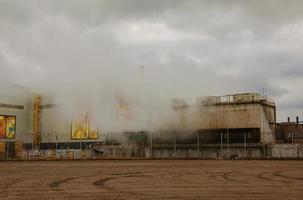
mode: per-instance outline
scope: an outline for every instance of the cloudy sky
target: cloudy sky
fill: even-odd
[[[18,85],[38,91],[59,95],[68,94],[86,95],[86,99],[94,99],[94,94],[101,94],[103,100],[117,91],[124,94],[136,95],[144,90],[147,96],[153,98],[193,97],[209,95],[219,95],[243,92],[257,92],[262,93],[275,100],[278,107],[278,119],[283,120],[288,116],[303,116],[303,95],[302,91],[303,77],[303,1],[265,0],[244,1],[188,0],[119,0],[28,1],[0,0],[0,90],[4,91],[8,84]]]

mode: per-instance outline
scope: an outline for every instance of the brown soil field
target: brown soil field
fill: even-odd
[[[113,161],[105,160],[97,161],[48,161],[0,162],[0,199],[121,199],[275,199],[303,199],[303,161],[254,161],[194,160],[117,160]]]

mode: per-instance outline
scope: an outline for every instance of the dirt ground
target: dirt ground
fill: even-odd
[[[227,161],[185,160],[159,160],[155,161],[149,160],[137,160],[103,161],[43,161],[13,162],[0,162],[0,199],[121,199],[275,199],[303,199],[303,161]]]

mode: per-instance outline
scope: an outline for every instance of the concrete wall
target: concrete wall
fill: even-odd
[[[250,147],[245,149],[244,147],[230,147],[229,150],[226,146],[222,149],[222,151],[220,147],[200,147],[200,149],[194,148],[177,148],[175,152],[173,148],[154,148],[152,154],[153,158],[185,158],[210,159],[222,159],[226,158],[228,159],[232,158],[245,159],[259,159],[263,157],[262,148],[260,147]]]
[[[260,114],[260,119],[261,127],[260,125],[261,135],[261,142],[264,143],[268,144],[269,143],[274,143],[276,142],[275,133],[275,124],[271,123],[270,120],[275,118],[275,109],[272,107],[266,107],[265,105],[261,105]],[[269,116],[270,115],[272,116]],[[270,118],[272,119],[269,119]]]
[[[197,130],[228,129],[238,129],[259,128],[261,133],[261,143],[275,143],[275,131],[274,127],[275,115],[275,107],[259,102],[249,102],[247,103],[228,103],[208,104],[201,106],[193,106],[185,108],[182,110],[175,113],[178,119],[175,126],[177,130],[181,130],[185,127],[186,129]]]
[[[168,159],[303,159],[302,144],[272,144],[270,145],[263,145],[247,146],[246,148],[242,145],[227,147],[225,144],[222,149],[218,146],[202,146],[198,149],[195,147],[178,147],[175,149],[171,147],[154,147],[151,154],[151,149],[149,146],[141,147],[128,147],[124,145],[113,145],[104,147],[101,154],[91,149],[57,149],[57,154],[55,149],[49,150],[25,150],[25,149],[14,156],[9,156],[9,159],[61,159],[71,159],[90,158],[105,159],[110,158],[114,159],[139,158]],[[5,151],[3,155],[0,159],[6,159],[6,154]],[[14,151],[13,147],[12,151]]]
[[[288,158],[292,159],[297,158],[303,158],[302,144],[274,144],[272,145],[271,146],[271,157],[274,158],[281,159],[285,158],[284,159]]]
[[[260,104],[218,104],[220,105],[213,104],[215,105],[209,105],[202,107],[198,119],[199,123],[197,129],[215,129],[236,128],[256,128],[260,127],[260,122],[261,122],[260,118],[261,106]]]

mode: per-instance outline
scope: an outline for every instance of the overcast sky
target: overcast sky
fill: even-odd
[[[69,93],[88,96],[93,99],[95,93],[110,97],[116,91],[137,95],[143,88],[150,97],[172,98],[177,96],[186,98],[210,95],[220,95],[247,92],[257,92],[262,93],[275,100],[278,107],[278,120],[285,120],[287,115],[303,117],[303,55],[303,1],[277,1],[271,0],[233,1],[155,0],[107,0],[91,1],[87,0],[61,1],[28,1],[0,0],[0,73],[1,91],[5,90],[7,84],[15,84],[36,90],[59,95]]]

